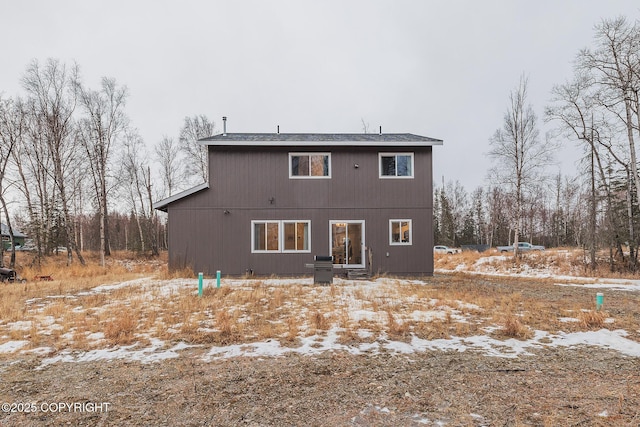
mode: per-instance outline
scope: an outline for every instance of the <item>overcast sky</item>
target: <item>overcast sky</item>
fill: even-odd
[[[127,113],[149,147],[166,135],[176,137],[186,115],[206,114],[221,129],[221,116],[228,116],[228,132],[275,132],[277,124],[282,132],[362,132],[362,120],[369,124],[372,131],[411,133],[444,139],[444,146],[434,148],[434,180],[459,180],[469,191],[484,183],[489,165],[489,138],[502,123],[509,95],[524,72],[529,78],[530,99],[544,133],[543,112],[553,85],[565,82],[572,75],[572,60],[581,48],[591,45],[594,25],[603,19],[623,15],[634,21],[640,17],[640,4],[637,0],[439,1],[416,0],[264,1],[67,1],[0,0],[0,28],[3,44],[0,56],[0,91],[5,97],[23,94],[19,81],[30,61],[56,58],[68,64],[78,62],[85,84],[97,89],[102,76],[112,77],[129,89]],[[572,174],[578,150],[564,150],[560,167],[565,174]]]

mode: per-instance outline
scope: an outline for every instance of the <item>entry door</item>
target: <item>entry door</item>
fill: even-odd
[[[334,265],[340,265],[345,267],[360,268],[365,268],[364,256],[365,234],[364,220],[358,220],[356,221],[330,221],[330,235],[331,253]]]

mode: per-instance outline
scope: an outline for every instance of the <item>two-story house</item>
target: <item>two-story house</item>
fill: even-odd
[[[373,272],[407,275],[433,275],[433,253],[432,146],[442,144],[441,140],[410,134],[224,133],[199,141],[208,146],[209,182],[158,202],[154,208],[168,212],[169,268],[189,268],[212,275],[218,270],[230,275],[242,275],[250,271],[258,275],[295,275],[312,274],[308,267],[315,255],[332,256],[335,269],[366,269],[371,264]]]

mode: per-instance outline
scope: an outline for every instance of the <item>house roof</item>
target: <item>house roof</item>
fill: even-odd
[[[209,184],[210,183],[206,182],[201,184],[181,192],[159,201],[153,203],[153,208],[159,210],[166,212],[169,204],[173,202],[205,189],[209,188]]]
[[[443,140],[407,133],[373,133],[369,134],[361,133],[357,134],[341,133],[225,133],[198,140],[202,145],[223,146],[340,146],[367,146],[382,147],[405,146],[424,146],[443,145]]]
[[[3,236],[9,236],[9,228],[4,223],[0,223],[0,234]],[[12,227],[13,235],[14,237],[21,238],[26,238],[27,236],[21,232],[15,227]]]

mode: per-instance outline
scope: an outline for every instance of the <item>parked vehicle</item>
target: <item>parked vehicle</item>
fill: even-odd
[[[17,244],[16,246],[15,244],[15,251],[22,251],[33,250],[25,247],[25,246]],[[9,252],[13,251],[13,247],[10,247],[5,250],[8,252]]]
[[[12,269],[6,268],[0,268],[0,282],[25,282],[25,279],[22,279],[18,276],[16,271]]]
[[[441,245],[436,245],[438,246],[434,246],[434,253],[452,254],[456,254],[461,252],[461,249],[457,248],[452,248],[447,246]]]
[[[545,246],[533,245],[528,242],[518,242],[518,252],[541,251],[545,251]],[[497,246],[497,250],[500,252],[514,252],[514,248],[513,244],[508,246]]]
[[[16,251],[34,251],[37,249],[36,246],[28,244],[23,244],[25,245],[16,245]]]

